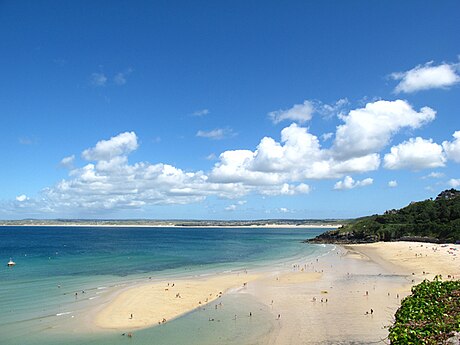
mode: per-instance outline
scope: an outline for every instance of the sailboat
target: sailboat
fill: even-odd
[[[7,264],[8,267],[11,267],[16,265],[16,264],[12,259],[11,257],[9,261]]]

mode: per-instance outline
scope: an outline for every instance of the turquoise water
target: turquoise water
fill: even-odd
[[[92,332],[86,326],[90,317],[86,312],[117,288],[151,280],[163,280],[178,277],[213,274],[234,270],[261,270],[304,257],[315,257],[323,254],[327,249],[300,242],[321,233],[323,229],[211,228],[138,228],[82,227],[0,227],[0,258],[4,264],[0,269],[0,344],[122,344],[128,340],[117,332]],[[272,329],[270,310],[249,296],[228,294],[221,299],[225,307],[217,310],[211,304],[159,327],[136,331],[135,337],[130,340],[132,344],[256,344]],[[235,314],[248,315],[250,311],[254,313],[254,317],[233,319]],[[11,256],[17,264],[13,269],[5,266]]]

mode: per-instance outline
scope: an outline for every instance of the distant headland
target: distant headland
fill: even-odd
[[[22,220],[0,220],[0,226],[95,226],[118,227],[211,227],[304,227],[308,227],[315,228],[319,227],[330,228],[338,228],[350,220],[332,219],[271,219],[249,220],[162,220],[140,219],[42,219],[24,219]]]
[[[436,198],[417,202],[412,202],[407,206],[398,210],[394,209],[387,211],[383,214],[364,217],[351,221],[335,230],[328,231],[306,242],[321,243],[354,244],[359,243],[371,243],[381,241],[409,241],[439,243],[460,243],[460,191],[453,189],[442,191]]]

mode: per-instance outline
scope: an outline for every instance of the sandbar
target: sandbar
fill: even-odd
[[[120,329],[118,330],[144,328],[163,323],[196,309],[219,298],[228,290],[234,288],[246,288],[251,281],[255,280],[258,276],[254,274],[243,273],[239,273],[219,275],[207,278],[185,279],[180,279],[163,282],[150,283],[132,287],[122,292],[116,297],[96,315],[95,320],[96,326],[107,329]]]

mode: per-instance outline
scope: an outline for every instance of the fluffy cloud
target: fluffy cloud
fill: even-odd
[[[445,174],[440,172],[432,172],[427,175],[423,176],[422,179],[427,179],[432,178],[437,179],[441,178],[445,176]]]
[[[133,151],[137,149],[138,146],[136,133],[132,132],[125,132],[106,140],[102,140],[97,143],[95,147],[84,150],[82,154],[82,157],[87,160],[102,160],[107,161],[115,157],[128,154]]]
[[[350,175],[378,170],[380,163],[380,150],[388,144],[392,136],[404,127],[417,128],[434,118],[435,112],[429,108],[422,108],[418,113],[405,101],[377,101],[338,117],[344,122],[337,129],[335,140],[330,147],[322,147],[319,138],[306,128],[294,123],[282,129],[279,140],[265,136],[253,150],[230,150],[222,152],[209,172],[197,171],[186,171],[167,164],[142,162],[132,164],[128,163],[128,155],[138,148],[138,140],[135,132],[124,132],[106,140],[102,140],[82,152],[82,157],[89,162],[85,165],[69,170],[69,176],[52,187],[45,189],[40,198],[14,201],[17,208],[39,210],[50,214],[65,211],[75,214],[137,208],[161,204],[182,204],[199,202],[211,196],[232,199],[238,199],[250,194],[273,196],[286,196],[310,193],[311,187],[306,182],[313,179],[344,179],[336,183],[334,189],[349,189],[373,184],[371,177],[355,182]],[[394,147],[385,158],[385,166],[393,168],[404,166],[408,160],[413,159],[410,168],[421,165],[409,151],[410,141]],[[200,136],[212,138],[222,136],[222,131],[201,131]],[[456,141],[443,144],[452,156],[456,151]],[[61,160],[65,164],[70,164],[75,160],[72,155]],[[428,142],[428,148],[437,147],[434,143]],[[424,139],[414,139],[414,145],[418,147],[418,141]],[[234,201],[235,208],[242,204]],[[431,151],[423,149],[425,155]]]
[[[456,188],[460,186],[460,179],[450,179],[448,182],[449,186],[453,187],[451,188]]]
[[[388,182],[388,186],[392,188],[394,188],[398,186],[398,184],[396,180],[392,180]]]
[[[315,109],[314,105],[311,101],[305,100],[303,104],[295,104],[292,108],[285,110],[279,110],[268,113],[269,118],[273,121],[273,123],[277,124],[285,120],[289,120],[294,121],[300,123],[305,123],[311,119]]]
[[[235,211],[237,209],[237,205],[233,204],[230,205],[226,207],[225,208],[226,211]]]
[[[218,140],[230,137],[235,136],[235,133],[230,129],[226,128],[226,129],[219,128],[208,131],[200,130],[196,133],[197,138],[198,137],[209,138],[209,139]]]
[[[423,66],[419,65],[409,71],[394,73],[390,76],[395,80],[400,80],[399,84],[395,87],[395,92],[399,93],[401,92],[410,93],[422,90],[437,88],[446,88],[451,86],[460,82],[460,77],[457,71],[458,69],[458,64],[448,64],[446,63],[435,66],[433,62],[429,62]]]
[[[211,195],[214,188],[220,191],[223,196],[226,191],[206,183],[207,177],[201,172],[190,173],[166,164],[158,164],[138,163],[130,166],[123,157],[116,157],[109,161],[100,161],[96,164],[88,164],[82,168],[73,170],[70,175],[71,179],[63,180],[53,187],[45,190],[44,194],[50,205],[68,208],[98,210],[136,208],[150,204],[181,204],[202,201],[207,195]],[[233,193],[232,186],[228,186],[228,191]]]
[[[285,195],[304,194],[310,192],[310,187],[306,183],[292,184],[279,182],[263,184],[247,183],[243,180],[221,183],[210,181],[208,176],[201,171],[187,172],[173,166],[161,163],[153,164],[145,162],[129,164],[127,155],[137,148],[137,135],[133,132],[125,132],[106,140],[101,140],[93,147],[83,151],[82,155],[86,160],[96,161],[79,168],[73,169],[69,172],[69,178],[61,181],[54,186],[44,190],[40,199],[31,200],[22,195],[18,197],[16,206],[24,210],[27,208],[51,214],[55,212],[100,212],[124,209],[140,208],[148,205],[167,204],[185,204],[199,202],[210,196],[233,199],[241,197],[250,193],[257,193],[265,195]],[[244,205],[247,201],[241,200],[233,205]],[[231,154],[225,154],[232,160]]]
[[[428,140],[417,137],[416,139],[412,138],[398,145],[391,148],[390,152],[384,156],[384,167],[388,169],[402,169],[419,170],[429,168],[444,167],[446,159],[441,145],[435,143],[430,139]]]
[[[362,187],[367,186],[373,184],[373,179],[371,178],[367,178],[360,181],[355,181],[351,176],[347,176],[341,181],[339,181],[335,183],[334,188],[336,190],[343,190],[352,189],[358,187]]]
[[[457,161],[455,162],[460,162],[460,131],[455,131],[457,132],[454,132],[453,136],[455,140],[451,142],[445,140],[442,144],[443,147],[447,157],[452,160]]]
[[[321,102],[317,101],[315,104],[315,111],[327,118],[333,116],[340,114],[343,110],[349,103],[348,99],[344,98],[343,99],[339,99],[335,104],[325,104]]]
[[[325,117],[329,117],[337,114],[341,112],[343,108],[349,104],[348,100],[345,98],[343,99],[339,99],[336,103],[332,104],[326,104],[319,101],[313,100],[306,100],[301,104],[296,104],[292,107],[286,110],[279,110],[268,113],[268,117],[272,120],[273,123],[277,124],[283,121],[287,120],[302,124],[309,121],[312,117],[315,112]]]
[[[321,135],[321,139],[324,141],[326,141],[330,139],[334,136],[334,133],[330,132],[326,133],[325,133]]]
[[[234,211],[238,209],[238,206],[241,206],[246,204],[248,202],[245,200],[239,200],[236,204],[232,204],[226,207],[225,208],[226,211]]]
[[[24,194],[17,196],[16,199],[18,202],[22,202],[28,200],[29,198],[25,195]]]
[[[352,110],[345,116],[340,117],[345,123],[337,127],[336,137],[333,148],[337,156],[344,157],[354,157],[366,155],[374,152],[378,152],[388,145],[393,135],[403,128],[418,128],[434,119],[436,114],[434,110],[428,107],[424,107],[418,112],[411,107],[406,101],[400,100],[394,101],[378,101],[368,104],[363,108]]]
[[[266,137],[261,140],[255,151],[245,150],[225,151],[220,156],[210,175],[210,181],[222,183],[235,183],[240,182],[250,185],[279,185],[288,181],[301,181],[307,179],[317,179],[341,177],[345,174],[355,173],[375,170],[379,167],[380,159],[378,154],[371,154],[350,159],[336,160],[329,150],[321,148],[318,138],[309,132],[307,128],[301,127],[295,124],[290,125],[281,131],[281,142],[277,142],[272,138]]]
[[[70,155],[72,156],[65,157],[61,160],[60,165],[63,167],[68,168],[72,168],[75,159],[75,155]]]
[[[280,186],[267,187],[260,189],[260,193],[264,195],[276,196],[281,195],[290,195],[303,194],[307,194],[309,193],[311,189],[309,185],[302,183],[298,185],[291,185],[287,183],[285,183]]]

